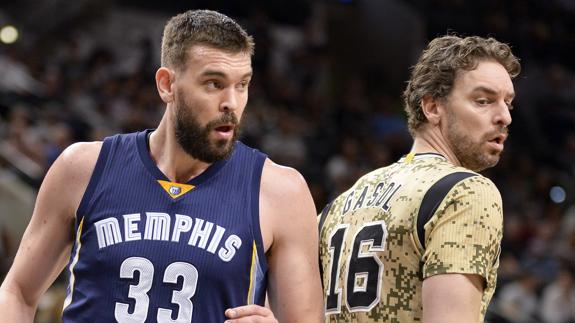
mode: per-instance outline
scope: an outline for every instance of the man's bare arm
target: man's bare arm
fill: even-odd
[[[307,185],[302,176],[294,169],[280,166],[268,161],[269,165],[264,170],[264,175],[262,181],[262,198],[266,199],[261,202],[262,208],[261,213],[266,212],[264,220],[273,228],[273,241],[267,253],[267,259],[269,267],[269,283],[268,294],[271,307],[274,313],[280,322],[320,322],[323,318],[323,300],[318,257],[318,236],[315,206]]]
[[[3,322],[12,323],[32,322],[40,296],[42,295],[66,266],[73,243],[75,214],[95,165],[99,151],[102,143],[83,143],[73,145],[64,151],[48,172],[39,191],[32,218],[24,234],[15,258],[14,263],[0,289],[0,316]]]
[[[428,278],[424,280],[422,289],[423,299],[423,323],[476,323],[479,321],[484,279],[481,276],[473,274],[440,274]]]
[[[231,311],[226,311],[227,316],[234,319],[226,322],[252,322],[252,319],[259,322],[306,323],[322,322],[323,318],[323,301],[318,258],[318,236],[315,207],[311,195],[303,177],[294,169],[281,166],[267,160],[262,175],[260,194],[260,221],[269,270],[268,291],[268,298],[273,314],[266,308],[255,305],[251,305],[234,309],[236,315],[231,315]]]

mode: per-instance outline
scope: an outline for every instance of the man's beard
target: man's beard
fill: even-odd
[[[484,143],[490,138],[502,133],[507,133],[507,128],[503,128],[498,131],[489,133],[482,137],[479,142],[474,142],[472,138],[466,134],[466,131],[459,126],[461,123],[452,113],[448,117],[448,127],[447,138],[452,148],[455,155],[458,159],[462,166],[471,170],[478,172],[494,166],[498,163],[502,152],[491,153],[483,147]]]
[[[183,91],[179,91],[178,96],[174,123],[176,140],[183,150],[192,157],[207,163],[212,163],[229,157],[233,151],[235,142],[239,135],[240,125],[236,116],[233,112],[226,112],[220,118],[211,121],[203,127],[197,120],[197,116],[193,113],[193,108],[186,103],[183,95]],[[224,124],[234,124],[233,137],[229,140],[224,139],[216,140],[211,140],[210,135],[214,129]]]

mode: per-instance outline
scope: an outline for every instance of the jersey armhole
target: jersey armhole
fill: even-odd
[[[476,173],[464,172],[455,172],[445,176],[432,185],[425,194],[422,200],[417,217],[415,234],[417,239],[414,239],[419,245],[420,250],[425,250],[425,226],[435,213],[437,209],[452,188],[461,181],[469,177],[476,176],[478,175]]]
[[[252,225],[254,240],[256,246],[258,259],[262,270],[267,271],[267,262],[266,260],[262,234],[260,226],[260,206],[259,208],[260,197],[261,181],[263,169],[267,156],[264,154],[257,154],[254,169],[252,173],[252,186],[253,188],[251,200]]]
[[[334,199],[325,206],[321,213],[319,217],[320,217],[318,224],[318,225],[319,236],[321,240],[321,237],[323,226],[328,215],[335,200],[336,199]],[[323,275],[323,266],[319,265],[322,288],[326,286],[324,286]],[[321,254],[318,253],[318,261],[321,265]]]
[[[80,223],[80,218],[84,216],[89,206],[93,195],[99,182],[107,161],[113,137],[109,137],[104,139],[97,161],[93,172],[90,178],[88,185],[77,210],[76,215],[77,223]]]

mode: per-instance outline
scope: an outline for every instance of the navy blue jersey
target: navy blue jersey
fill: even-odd
[[[124,135],[118,135],[105,139],[93,173],[76,215],[76,235],[70,261],[70,282],[63,315],[63,322],[169,322],[220,323],[225,321],[224,311],[228,308],[249,304],[263,304],[267,279],[267,268],[259,223],[259,187],[265,155],[238,142],[230,158],[214,163],[200,175],[185,184],[172,183],[157,167],[149,154],[147,140],[148,131]]]

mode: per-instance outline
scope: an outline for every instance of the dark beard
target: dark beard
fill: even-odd
[[[495,135],[508,132],[507,128],[502,128],[497,131],[488,134],[477,143],[472,140],[460,126],[459,122],[453,114],[448,115],[448,129],[447,138],[451,143],[453,151],[463,167],[467,168],[474,171],[479,172],[496,165],[500,158],[501,152],[496,154],[492,154],[489,152],[482,151],[481,144],[488,138],[494,137]]]
[[[193,108],[188,106],[184,101],[184,97],[180,93],[176,112],[175,129],[175,136],[178,143],[184,151],[194,158],[207,163],[211,163],[228,158],[232,153],[240,131],[240,126],[235,114],[231,112],[227,112],[217,119],[211,121],[204,127],[198,122],[196,117],[193,112]],[[220,126],[227,123],[235,124],[234,132],[231,140],[221,140],[211,141],[209,137],[211,131]]]

